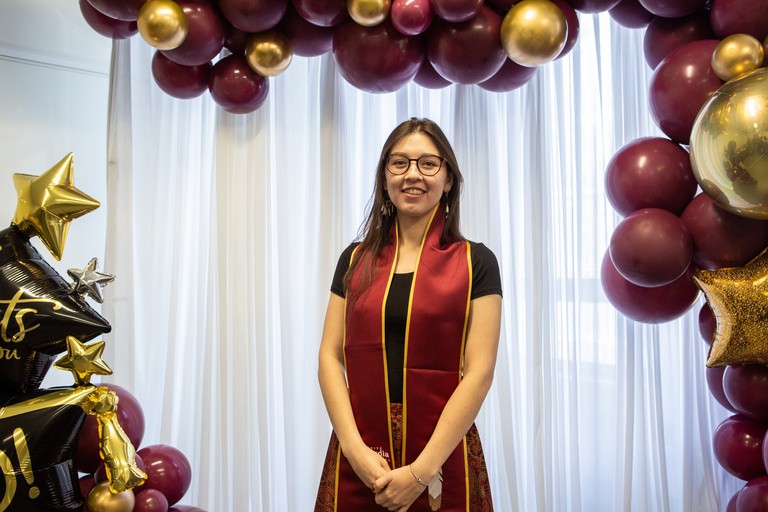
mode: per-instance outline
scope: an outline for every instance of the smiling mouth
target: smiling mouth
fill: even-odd
[[[425,192],[422,190],[414,188],[407,188],[409,189],[405,189],[404,191],[406,194],[415,195],[423,195]]]

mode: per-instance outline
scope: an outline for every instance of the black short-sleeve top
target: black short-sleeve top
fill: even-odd
[[[394,274],[385,308],[385,342],[387,361],[390,401],[397,403],[402,402],[403,370],[406,326],[409,295],[414,272]],[[497,260],[493,252],[482,243],[470,242],[470,249],[472,264],[472,288],[470,294],[471,299],[493,294],[502,294],[500,273]],[[343,298],[345,294],[343,280],[349,267],[352,252],[358,244],[354,242],[342,252],[335,271],[331,287],[331,292]]]

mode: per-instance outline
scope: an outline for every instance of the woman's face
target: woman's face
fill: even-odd
[[[404,136],[393,146],[389,154],[402,156],[406,159],[413,159],[409,164],[407,169],[402,175],[395,175],[385,169],[386,181],[386,188],[390,199],[397,209],[397,215],[402,220],[411,219],[416,220],[429,215],[439,202],[443,194],[449,191],[453,181],[447,169],[447,165],[444,161],[438,172],[432,176],[425,176],[419,170],[415,160],[425,155],[442,156],[430,136],[420,132],[416,132]]]

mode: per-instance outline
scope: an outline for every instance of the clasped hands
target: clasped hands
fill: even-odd
[[[425,489],[426,487],[416,481],[407,466],[402,467],[392,470],[384,458],[370,448],[366,447],[353,456],[347,457],[354,471],[365,485],[374,492],[376,503],[387,510],[399,512],[405,512]]]

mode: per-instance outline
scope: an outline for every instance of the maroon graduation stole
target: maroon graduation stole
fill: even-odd
[[[431,436],[446,403],[461,380],[472,279],[469,242],[455,242],[442,247],[440,241],[445,220],[438,206],[432,213],[421,247],[410,292],[405,342],[403,406],[403,441],[402,460],[394,461],[390,414],[385,341],[384,310],[397,258],[398,236],[395,222],[390,238],[393,242],[383,248],[376,262],[371,285],[345,305],[344,356],[351,403],[356,423],[365,443],[384,457],[393,468],[408,465],[418,456]],[[468,511],[469,496],[465,437],[443,465],[443,484],[440,511],[449,512]],[[372,493],[359,479],[339,450],[337,461],[336,510],[355,512],[379,510]],[[426,489],[409,510],[413,512],[430,511]],[[367,268],[360,264],[351,278],[350,289],[360,286]],[[368,257],[355,251],[353,257]]]

